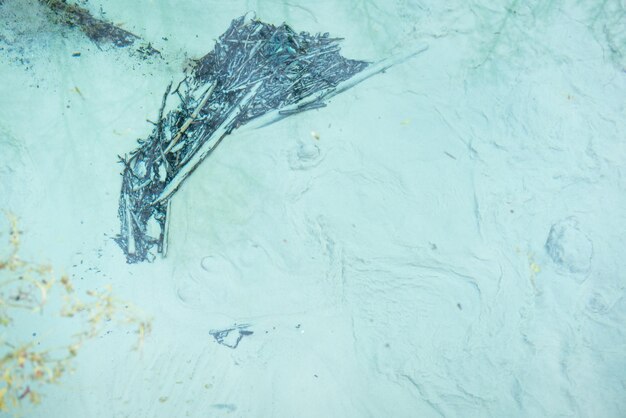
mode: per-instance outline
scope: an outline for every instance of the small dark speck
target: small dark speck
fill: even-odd
[[[297,324],[295,328],[298,329],[301,327],[301,324]]]
[[[74,52],[72,55],[72,57],[80,57],[81,55],[81,53],[79,52]]]
[[[316,374],[313,375],[315,376],[313,377],[318,378],[318,375]]]
[[[168,38],[166,37],[162,37],[162,40],[167,41],[168,41]]]
[[[389,342],[388,344],[387,342],[385,345],[386,348],[389,348],[390,346]]]
[[[32,335],[34,337],[38,334],[35,332],[33,332]]]
[[[462,310],[462,305],[459,303],[457,303],[457,308],[460,310]]]
[[[514,213],[514,210],[512,209],[511,208],[510,213]]]

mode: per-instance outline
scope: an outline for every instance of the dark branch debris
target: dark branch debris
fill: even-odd
[[[287,24],[277,26],[241,17],[232,22],[229,28],[218,40],[213,51],[200,58],[171,95],[168,86],[155,128],[148,138],[140,141],[140,146],[125,160],[119,208],[121,231],[116,240],[126,254],[129,263],[154,259],[152,248],[164,256],[167,250],[168,217],[171,197],[186,178],[226,135],[252,120],[274,112],[277,119],[303,111],[324,106],[323,99],[331,93],[338,84],[366,68],[368,63],[343,58],[339,52],[338,39],[322,34],[295,33]],[[163,116],[166,101],[175,94],[181,100],[175,109]]]
[[[64,26],[81,30],[88,38],[99,46],[111,45],[117,47],[122,48],[131,46],[141,41],[140,37],[113,24],[104,20],[95,18],[87,9],[83,8],[76,4],[68,3],[67,0],[39,0],[39,2],[45,6],[51,11],[53,20]],[[149,44],[143,44],[137,47],[137,51],[144,56],[156,55],[160,55],[159,51],[155,49]]]

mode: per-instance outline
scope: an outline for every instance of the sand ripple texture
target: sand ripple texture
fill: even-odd
[[[312,417],[626,417],[626,330],[626,258],[626,141],[626,40],[623,2],[571,1],[516,2],[403,0],[289,1],[108,1],[101,4],[107,18],[150,41],[164,59],[144,62],[123,50],[98,49],[80,34],[33,31],[16,32],[14,16],[28,0],[4,0],[0,6],[2,58],[0,65],[0,207],[19,214],[26,235],[24,256],[46,260],[73,275],[79,287],[107,285],[154,316],[154,328],[141,353],[130,351],[134,337],[115,325],[80,353],[75,373],[50,391],[28,416],[45,418]],[[189,178],[172,201],[168,257],[140,265],[128,265],[112,239],[118,231],[117,209],[121,178],[117,156],[131,151],[152,130],[166,85],[180,76],[186,62],[207,52],[233,18],[253,9],[262,20],[278,24],[285,21],[296,30],[342,35],[344,56],[374,61],[418,43],[428,43],[428,51],[333,98],[327,107],[304,112],[272,125],[228,137]],[[43,18],[34,12],[20,15],[34,20]],[[100,3],[86,3],[98,14]]]

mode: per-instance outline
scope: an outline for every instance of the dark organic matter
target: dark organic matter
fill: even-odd
[[[209,332],[214,338],[217,343],[223,345],[232,349],[236,349],[243,338],[243,337],[252,335],[254,332],[246,329],[250,326],[248,325],[240,325],[235,327],[222,330],[212,330]]]
[[[52,12],[53,19],[63,26],[80,29],[88,38],[98,45],[105,45],[109,44],[118,47],[127,47],[132,45],[141,40],[138,36],[115,25],[104,20],[95,18],[87,9],[83,8],[78,5],[69,3],[65,0],[38,0]],[[148,44],[140,47],[138,51],[146,56],[160,54],[160,53]]]
[[[171,85],[167,87],[157,122],[148,139],[138,141],[140,146],[127,157],[120,158],[124,166],[119,206],[121,230],[116,240],[124,251],[129,263],[151,260],[153,247],[161,255],[166,255],[170,199],[183,182],[213,149],[228,135],[237,129],[262,126],[297,113],[326,106],[325,100],[363,80],[390,67],[398,58],[373,64],[344,58],[340,54],[339,39],[330,37],[328,33],[322,34],[297,33],[286,24],[276,26],[243,16],[234,20],[217,42],[213,51],[200,58],[173,90]],[[171,95],[180,100],[176,108],[164,115],[164,110]],[[405,58],[426,49],[422,47],[400,57]]]

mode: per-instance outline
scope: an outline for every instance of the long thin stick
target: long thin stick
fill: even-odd
[[[167,203],[165,214],[165,218],[163,230],[163,236],[161,252],[161,256],[164,258],[167,254],[168,248],[169,226],[170,222],[171,206],[171,199]]]
[[[153,201],[152,206],[169,198],[179,188],[181,184],[189,175],[219,143],[229,133],[228,130],[231,124],[245,109],[248,104],[254,97],[261,84],[259,81],[243,98],[238,105],[236,105],[231,114],[202,146],[184,166],[180,168],[178,172],[174,177],[167,185],[161,193],[158,198]]]
[[[174,146],[193,122],[195,121],[199,113],[206,103],[211,96],[218,82],[214,82],[209,88],[205,94],[205,96],[189,118],[185,122],[179,131],[169,144],[164,151],[164,154],[167,154]]]
[[[125,196],[126,211],[126,215],[128,234],[127,248],[127,252],[134,255],[136,250],[135,244],[134,229],[132,217],[132,212],[130,208],[130,202],[128,196]]]
[[[263,127],[276,122],[290,115],[298,112],[315,108],[316,106],[306,107],[312,103],[330,98],[358,84],[375,75],[380,73],[421,53],[428,49],[428,45],[424,44],[420,44],[406,52],[400,53],[372,64],[360,72],[348,79],[338,84],[336,87],[328,89],[312,97],[293,104],[270,112],[248,123],[243,127],[238,130],[238,132],[245,132],[249,130]]]

